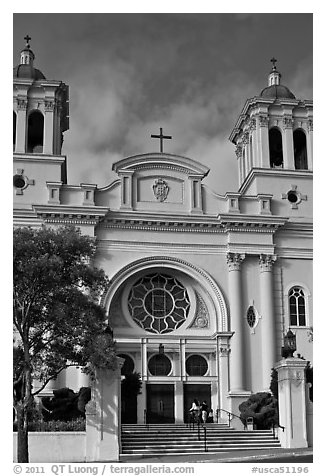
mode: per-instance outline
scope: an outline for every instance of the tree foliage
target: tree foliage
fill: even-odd
[[[108,285],[108,279],[103,272],[90,264],[95,252],[95,241],[87,236],[83,236],[74,227],[59,227],[55,229],[44,226],[38,229],[20,228],[14,230],[13,274],[14,278],[13,294],[14,352],[14,403],[18,420],[18,462],[28,462],[27,437],[27,416],[35,395],[41,392],[47,383],[67,367],[78,365],[83,367],[85,371],[93,375],[96,367],[116,369],[116,359],[112,334],[107,327],[105,311],[99,304],[99,298]],[[37,387],[33,388],[33,379],[37,379],[40,383]],[[25,443],[20,445],[20,436],[23,436]]]

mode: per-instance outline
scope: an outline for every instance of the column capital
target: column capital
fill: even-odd
[[[293,129],[294,120],[293,120],[292,116],[285,116],[282,121],[283,129]]]
[[[268,127],[269,121],[267,114],[266,116],[264,115],[260,115],[259,118],[259,126],[262,127]]]
[[[237,158],[238,159],[240,159],[242,156],[243,147],[242,144],[237,144],[235,151]]]
[[[228,252],[226,257],[228,266],[229,267],[229,271],[235,271],[233,270],[239,271],[242,262],[245,258],[245,254],[233,253]]]
[[[275,262],[277,258],[276,255],[271,255],[261,254],[259,258],[259,263],[261,271],[262,272],[268,271],[272,271],[273,265]]]

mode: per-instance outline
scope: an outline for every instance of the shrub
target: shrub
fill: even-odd
[[[241,421],[245,424],[248,417],[252,417],[254,422],[255,428],[259,430],[266,429],[270,429],[273,425],[278,423],[278,417],[277,400],[270,393],[266,392],[260,392],[250,396],[247,401],[244,402],[239,405],[240,415]]]
[[[35,421],[29,422],[28,430],[34,432],[49,432],[72,431],[85,431],[86,425],[85,418],[81,417],[68,421],[61,421],[57,420],[49,421]],[[15,421],[14,426],[14,431],[17,431],[17,424]]]
[[[68,388],[63,388],[53,391],[53,397],[44,397],[41,399],[42,403],[42,409],[43,419],[46,421],[54,420],[65,421],[75,420],[85,416],[85,406],[91,397],[91,389],[88,387],[82,387],[77,394],[72,390]]]

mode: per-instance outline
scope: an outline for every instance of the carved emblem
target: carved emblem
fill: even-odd
[[[168,195],[169,189],[168,184],[161,178],[158,179],[154,181],[156,182],[153,185],[153,191],[155,198],[161,202],[165,201]]]

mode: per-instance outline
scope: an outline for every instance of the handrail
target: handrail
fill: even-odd
[[[204,433],[204,449],[206,453],[208,451],[207,442],[207,429],[205,423],[201,422],[200,417],[198,414],[196,418],[193,413],[190,413],[188,421],[189,425],[189,429],[195,430],[195,424],[197,423],[198,440],[200,441],[201,440],[200,435],[200,430],[202,426]]]
[[[231,416],[237,418],[241,421],[241,423],[244,427],[245,430],[247,427],[246,423],[243,423],[243,422],[239,416],[234,414],[233,413],[223,409],[219,408],[220,409],[216,409],[216,413],[217,423],[219,419],[219,412],[225,412],[228,416],[228,426],[230,427],[231,420],[232,420]]]

